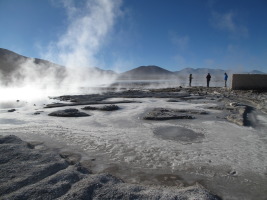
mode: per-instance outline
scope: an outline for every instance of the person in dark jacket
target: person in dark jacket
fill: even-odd
[[[227,86],[227,81],[228,77],[227,73],[224,73],[225,86],[226,88]]]
[[[208,73],[207,77],[206,75],[207,83],[207,87],[209,87],[209,85],[211,77],[210,73]]]
[[[193,78],[191,73],[189,76],[189,86],[191,87],[192,80]]]

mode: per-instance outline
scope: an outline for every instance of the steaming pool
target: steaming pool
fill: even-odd
[[[0,129],[1,135],[16,135],[27,141],[43,141],[47,145],[57,151],[61,151],[66,149],[78,152],[83,155],[82,161],[93,160],[91,168],[94,173],[108,172],[130,183],[152,184],[171,186],[191,185],[197,182],[224,199],[265,199],[267,191],[267,138],[266,134],[267,126],[267,116],[259,112],[252,113],[258,123],[256,127],[242,127],[227,121],[223,118],[225,111],[207,109],[211,106],[215,106],[219,103],[211,99],[188,101],[167,102],[165,98],[111,98],[106,101],[131,100],[135,103],[116,104],[121,109],[111,112],[105,112],[97,110],[82,110],[91,116],[76,118],[66,118],[47,116],[52,112],[63,108],[44,108],[44,105],[57,100],[46,98],[32,101],[16,100],[0,102]],[[163,107],[170,109],[198,110],[207,111],[208,115],[198,116],[194,119],[171,120],[157,121],[143,119],[143,115],[150,109]],[[85,106],[75,106],[75,108],[80,110]],[[15,109],[15,112],[6,112],[11,109]],[[64,109],[74,108],[67,105]]]

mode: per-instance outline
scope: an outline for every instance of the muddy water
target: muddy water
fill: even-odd
[[[155,128],[154,135],[162,139],[168,140],[172,140],[186,142],[196,142],[200,140],[204,137],[204,134],[195,132],[195,131],[181,127],[175,127],[172,126],[168,127],[160,127],[156,129]]]

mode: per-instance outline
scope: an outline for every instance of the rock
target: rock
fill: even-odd
[[[61,158],[56,154],[52,152],[44,150],[37,150],[29,147],[29,145],[15,136],[8,136],[4,137],[0,136],[0,151],[1,155],[0,162],[1,171],[0,182],[0,199],[40,199],[41,196],[44,199],[50,198],[53,194],[49,194],[49,190],[53,191],[57,188],[54,182],[54,185],[52,181],[60,183],[65,180],[64,179],[63,173],[60,181],[60,176],[55,177],[54,175],[60,174],[60,172],[64,172],[68,171],[69,173],[74,175],[75,171],[68,170],[68,165],[65,160]],[[52,177],[50,181],[48,177]],[[58,192],[60,193],[60,189],[58,188]],[[43,181],[43,183],[39,183]]]
[[[77,109],[64,109],[66,110],[61,110],[55,111],[47,115],[51,116],[64,117],[81,117],[90,116],[89,114],[82,112],[81,112]]]
[[[246,105],[235,102],[231,102],[229,105],[232,107],[226,109],[230,110],[230,114],[226,117],[227,120],[241,126],[245,126],[246,124],[246,115],[248,108]]]
[[[234,177],[238,175],[238,174],[234,169],[232,172],[231,170],[228,174],[229,176],[233,176]]]
[[[142,103],[137,101],[124,100],[120,100],[120,101],[111,102],[107,101],[81,101],[69,103],[56,103],[48,104],[43,108],[53,108],[57,107],[74,106],[84,105],[101,104],[112,104],[117,103],[115,104],[124,103]]]
[[[155,108],[147,112],[143,118],[143,119],[148,120],[162,120],[179,119],[194,119],[195,117],[191,115],[193,114],[201,115],[204,114],[208,114],[208,112],[199,110],[187,110],[171,109],[159,108]]]
[[[81,109],[88,110],[95,110],[108,111],[112,111],[117,110],[120,108],[116,105],[104,105],[106,106],[98,107],[87,106]]]
[[[23,141],[17,137],[13,135],[8,135],[10,136],[4,136],[6,137],[0,136],[0,144],[8,144],[12,143],[17,144],[23,143]],[[1,160],[1,156],[0,158]]]
[[[232,107],[242,106],[243,105],[237,102],[232,102],[228,104]]]
[[[37,115],[42,114],[40,113],[45,111],[37,111],[33,113],[33,115]]]
[[[15,109],[12,109],[8,110],[8,112],[13,112],[17,110]]]
[[[92,199],[190,199],[213,200],[219,200],[220,198],[208,192],[205,188],[198,184],[187,187],[170,187],[148,186],[124,183],[123,181],[109,174],[92,174],[80,164],[75,162],[74,166],[61,157],[71,158],[74,154],[69,152],[65,153],[61,153],[61,156],[55,152],[48,148],[43,149],[29,148],[28,144],[15,136],[0,136],[0,169],[0,199],[54,199],[69,200]]]
[[[240,126],[244,126],[244,118],[238,114],[231,114],[226,117],[227,120],[236,124]]]
[[[226,108],[223,106],[210,106],[208,107],[207,108],[207,109],[220,110],[224,110]]]
[[[117,110],[120,108],[116,105],[106,105],[102,107],[101,106],[100,110],[107,111],[112,111]]]
[[[96,107],[91,106],[87,106],[81,109],[86,110],[98,110],[98,108]]]
[[[197,100],[204,99],[204,97],[202,96],[197,95],[193,95],[191,96],[180,98],[183,100]]]
[[[66,160],[69,164],[73,165],[79,163],[81,159],[81,155],[79,154],[67,151],[63,152],[62,153],[61,151],[60,156]]]
[[[181,100],[175,99],[171,99],[167,100],[167,102],[181,102]]]
[[[200,115],[205,115],[209,113],[207,111],[197,110],[177,110],[178,112],[183,113],[195,114]]]

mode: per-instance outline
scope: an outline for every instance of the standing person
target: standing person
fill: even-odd
[[[193,78],[191,73],[189,76],[189,85],[191,88],[191,83]]]
[[[227,81],[228,77],[227,73],[224,73],[225,86],[226,88],[227,86]]]
[[[209,72],[207,76],[206,75],[207,83],[207,87],[209,87],[209,83],[211,78],[211,76]]]

